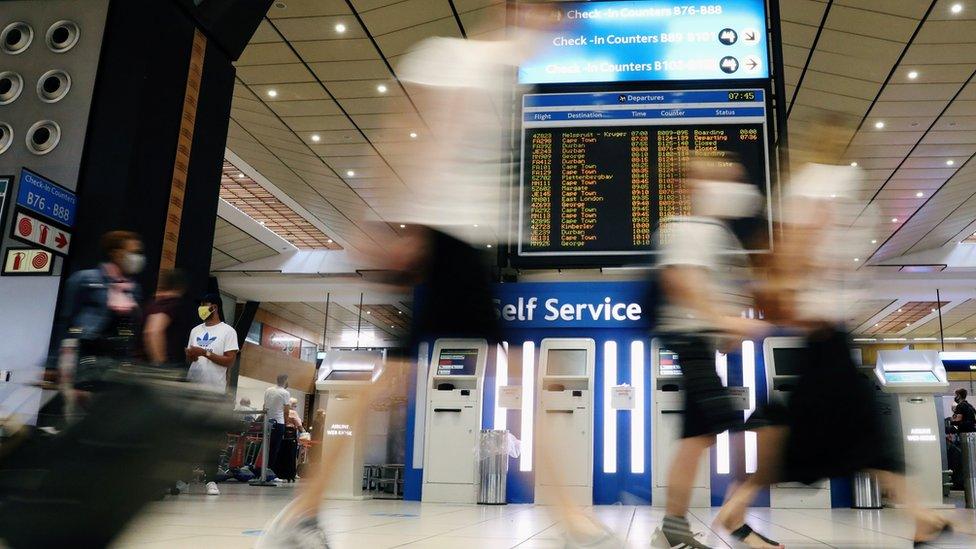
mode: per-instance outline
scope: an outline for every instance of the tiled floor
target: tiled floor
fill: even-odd
[[[528,505],[489,506],[429,504],[397,501],[372,500],[368,501],[327,501],[323,516],[332,546],[337,549],[402,547],[436,549],[558,548],[563,546],[560,526],[545,507]],[[288,502],[293,492],[293,487],[263,488],[225,484],[219,497],[207,497],[199,484],[193,487],[191,493],[173,497],[152,505],[117,542],[116,548],[142,547],[159,548],[170,547],[215,549],[252,547],[265,523]],[[750,519],[755,528],[793,548],[831,547],[846,548],[911,548],[912,524],[901,512],[888,509],[880,511],[836,510],[782,510],[754,509]],[[593,509],[595,515],[631,547],[649,548],[651,535],[663,515],[658,508],[626,506],[598,506]],[[727,535],[709,528],[715,509],[694,509],[690,518],[694,530],[704,533],[703,541],[714,547],[728,547]],[[976,548],[976,536],[957,532],[938,547]],[[976,511],[959,509],[945,512],[970,530],[976,523]]]

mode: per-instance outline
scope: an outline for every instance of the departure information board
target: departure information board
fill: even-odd
[[[522,256],[610,256],[642,253],[652,250],[652,236],[660,222],[674,216],[690,214],[690,198],[684,190],[684,162],[697,151],[708,151],[721,160],[734,152],[745,168],[749,178],[768,196],[765,90],[758,89],[534,94],[523,96],[520,222],[518,254]]]

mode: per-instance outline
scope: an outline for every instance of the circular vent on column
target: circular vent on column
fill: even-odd
[[[80,36],[80,30],[75,22],[67,20],[62,20],[51,25],[46,34],[46,43],[51,50],[56,53],[63,53],[74,47],[78,41]]]
[[[0,72],[0,105],[5,105],[11,103],[17,99],[21,93],[23,88],[23,78],[18,74],[11,71]]]
[[[43,102],[50,103],[54,103],[62,99],[69,91],[71,84],[71,79],[69,75],[62,70],[50,70],[43,74],[39,79],[37,83],[37,92],[39,97]]]
[[[3,154],[10,146],[13,140],[13,130],[11,126],[6,123],[0,122],[0,154]]]
[[[61,131],[60,127],[56,122],[47,120],[37,122],[30,127],[26,136],[26,145],[31,152],[37,155],[43,155],[48,153],[57,146],[61,136]]]
[[[4,52],[11,54],[19,54],[26,50],[32,42],[34,33],[32,28],[24,22],[14,22],[7,25],[0,34],[0,45]]]

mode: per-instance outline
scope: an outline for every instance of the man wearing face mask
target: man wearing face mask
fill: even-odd
[[[657,266],[664,304],[660,308],[657,329],[666,348],[677,353],[682,367],[685,389],[685,403],[683,432],[668,473],[666,513],[662,526],[655,534],[654,545],[664,547],[708,548],[696,539],[686,518],[699,463],[720,432],[739,427],[743,415],[734,409],[731,398],[715,371],[715,351],[736,347],[744,338],[756,336],[766,329],[763,322],[741,317],[741,312],[751,306],[753,300],[745,288],[751,276],[748,260],[738,239],[727,225],[729,220],[754,215],[761,203],[761,196],[753,185],[746,183],[743,167],[727,158],[695,157],[685,167],[691,201],[691,215],[677,217],[662,224],[657,236],[661,244]]]
[[[83,394],[100,390],[103,386],[103,377],[110,368],[132,357],[133,347],[141,318],[140,306],[141,288],[132,277],[142,271],[145,261],[142,251],[143,247],[139,234],[127,231],[111,231],[101,237],[101,246],[106,260],[96,268],[76,272],[67,280],[62,316],[67,322],[67,338],[78,340],[78,362],[74,372],[64,374],[72,377],[73,385]]]
[[[217,392],[226,392],[227,371],[234,363],[239,348],[236,331],[230,326],[222,321],[219,312],[220,297],[216,294],[208,294],[201,300],[198,310],[199,318],[204,321],[191,330],[188,345],[185,352],[187,361],[191,363],[187,376],[189,381],[207,386]]]
[[[226,393],[227,371],[234,363],[239,349],[236,331],[230,326],[222,321],[219,312],[220,297],[216,294],[206,294],[198,306],[198,315],[203,322],[191,330],[188,345],[185,351],[186,358],[191,364],[186,377],[190,382],[198,384],[215,392]],[[204,473],[207,479],[206,490],[207,495],[220,495],[219,490],[214,480],[216,476],[219,457],[219,452],[213,459],[204,464]]]
[[[954,393],[954,400],[956,404],[953,411],[952,423],[957,429],[959,433],[969,433],[976,432],[976,409],[967,401],[968,391],[964,388],[957,388]]]

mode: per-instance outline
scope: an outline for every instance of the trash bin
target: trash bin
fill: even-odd
[[[510,435],[507,430],[489,430],[485,429],[480,432],[479,455],[479,470],[480,484],[478,498],[478,504],[502,505],[506,504],[506,487],[510,446],[509,439]]]
[[[852,483],[853,487],[853,508],[862,509],[878,509],[882,508],[880,485],[878,478],[874,475],[866,472],[858,472],[854,474]]]
[[[962,449],[962,473],[966,507],[971,509],[976,508],[976,433],[962,433],[960,438]]]

